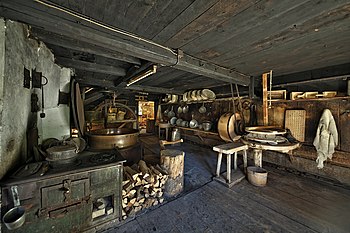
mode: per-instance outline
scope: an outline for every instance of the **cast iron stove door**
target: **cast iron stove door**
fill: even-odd
[[[39,216],[45,216],[51,218],[58,218],[65,217],[66,214],[73,212],[77,214],[82,214],[79,212],[84,206],[88,206],[88,202],[90,202],[90,195],[89,178],[84,178],[82,179],[75,180],[65,179],[60,181],[62,182],[50,186],[46,186],[41,188],[41,208],[39,211]]]

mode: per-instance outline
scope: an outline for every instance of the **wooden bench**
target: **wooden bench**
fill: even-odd
[[[244,169],[246,172],[247,164],[247,155],[248,145],[244,144],[240,142],[234,142],[226,144],[225,144],[213,147],[214,151],[218,152],[218,159],[216,171],[216,177],[220,177],[220,171],[222,159],[223,154],[227,156],[227,169],[226,178],[227,178],[226,182],[230,187],[231,185],[231,166],[232,160],[231,155],[234,154],[234,170],[237,170],[237,152],[242,151],[243,151],[243,155]]]

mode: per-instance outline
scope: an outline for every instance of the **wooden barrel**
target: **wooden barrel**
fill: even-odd
[[[236,127],[238,121],[241,121],[241,117],[240,114],[236,113],[224,113],[220,118],[218,122],[218,128],[219,136],[225,141],[234,141],[234,138],[238,136]]]

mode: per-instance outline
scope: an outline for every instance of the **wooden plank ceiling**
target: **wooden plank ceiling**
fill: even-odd
[[[175,0],[98,0],[75,1],[71,0],[52,0],[53,3],[103,23],[132,33],[173,49],[180,49],[190,56],[200,59],[198,67],[205,61],[233,70],[246,74],[245,78],[249,80],[249,76],[258,76],[271,68],[276,76],[348,63],[350,59],[350,2],[346,0],[296,0],[292,1],[270,0]],[[25,5],[18,0],[4,0],[1,6],[0,15],[27,23],[31,25],[33,35],[43,40],[54,52],[58,63],[75,68],[79,80],[85,84],[124,89],[126,81],[135,70],[152,60],[145,56],[136,57],[106,44],[90,42],[72,30],[72,35],[67,35],[60,26],[60,20],[67,19],[79,26],[95,27],[64,12],[44,6],[36,1],[28,1]],[[191,73],[185,68],[181,70],[168,64],[160,67],[157,73],[138,82],[138,86],[163,88],[173,92],[182,92],[192,89],[221,86],[226,84],[225,80],[205,77],[201,72]],[[50,14],[53,18],[52,29],[42,21],[48,22]],[[99,30],[104,33],[105,29],[101,27]],[[112,38],[107,35],[106,40]]]

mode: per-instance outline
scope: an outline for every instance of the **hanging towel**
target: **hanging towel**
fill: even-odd
[[[335,148],[338,144],[338,134],[336,124],[331,112],[329,109],[325,109],[320,119],[315,139],[314,138],[313,144],[315,147],[317,151],[317,157],[316,162],[318,163],[317,168],[322,169],[327,158],[332,159],[332,154],[334,153],[335,149]]]

